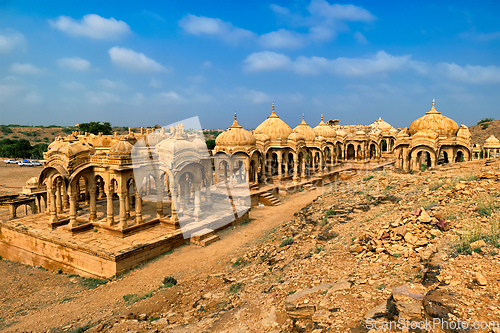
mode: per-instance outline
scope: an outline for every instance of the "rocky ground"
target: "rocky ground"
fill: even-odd
[[[242,252],[233,257],[225,258],[205,276],[185,276],[163,281],[164,276],[155,276],[158,288],[146,294],[126,294],[120,302],[121,311],[110,311],[107,316],[95,318],[82,315],[78,325],[59,326],[54,332],[318,332],[465,332],[469,330],[453,328],[458,321],[472,325],[476,322],[489,324],[490,328],[479,328],[473,332],[500,332],[500,312],[500,161],[481,160],[410,174],[398,174],[387,170],[357,174],[326,189],[324,193],[296,212],[291,220],[279,224]],[[382,326],[394,322],[414,324],[441,320],[434,327],[408,328],[401,326],[397,329]],[[106,288],[119,280],[97,287]],[[440,325],[448,322],[448,328]]]

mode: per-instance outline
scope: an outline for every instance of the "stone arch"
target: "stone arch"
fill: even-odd
[[[347,160],[353,160],[355,157],[355,149],[354,144],[350,143],[349,143],[346,148],[346,156]]]

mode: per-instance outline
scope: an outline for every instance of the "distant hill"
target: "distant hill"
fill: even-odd
[[[488,128],[484,129],[482,127],[483,124],[476,125],[469,127],[472,137],[473,143],[483,146],[486,139],[493,135],[498,139],[500,139],[500,120],[494,120],[485,124],[488,124]]]

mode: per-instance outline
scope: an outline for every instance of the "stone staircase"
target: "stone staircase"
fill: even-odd
[[[220,238],[219,236],[215,234],[214,230],[205,228],[196,232],[191,235],[190,242],[197,245],[206,246],[214,242],[219,240]]]
[[[265,205],[279,205],[280,203],[280,201],[270,193],[269,192],[265,192],[260,194],[259,202]]]

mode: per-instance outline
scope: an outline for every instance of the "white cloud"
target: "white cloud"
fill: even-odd
[[[182,103],[186,101],[184,97],[173,91],[168,91],[170,92],[163,92],[155,94],[154,93],[153,99],[158,102],[162,104]]]
[[[308,8],[309,12],[314,15],[328,18],[335,19],[350,21],[354,21],[371,22],[375,20],[375,16],[365,9],[361,7],[353,5],[346,5],[334,4],[330,5],[327,1],[323,0],[312,0]]]
[[[16,100],[20,93],[24,91],[25,89],[24,87],[20,85],[0,84],[0,103],[5,102],[9,100]]]
[[[209,61],[208,60],[206,61],[202,64],[202,67],[208,69],[213,67],[213,64]]]
[[[197,16],[189,14],[179,21],[179,26],[187,33],[199,36],[200,35],[208,35],[215,36],[230,42],[236,42],[242,39],[252,38],[256,35],[253,32],[243,29],[235,27],[229,22],[225,22],[218,18],[212,18],[201,16]]]
[[[38,75],[42,74],[46,71],[35,66],[31,64],[24,64],[14,63],[13,65],[12,63],[10,70],[15,73],[19,74]]]
[[[130,33],[130,27],[125,22],[117,20],[113,18],[107,19],[95,14],[87,14],[79,21],[67,16],[59,16],[55,21],[49,20],[51,26],[71,36],[83,36],[95,39],[114,39],[119,38],[129,33]]]
[[[0,53],[6,54],[11,52],[17,48],[25,48],[26,44],[26,40],[24,35],[14,30],[8,30],[0,31]]]
[[[77,57],[72,57],[74,58],[62,58],[57,61],[58,65],[62,68],[79,71],[85,72],[90,70],[91,66],[90,62],[88,60]]]
[[[244,61],[245,71],[289,70],[300,74],[313,75],[317,75],[326,72],[341,76],[361,76],[394,71],[410,67],[411,61],[409,55],[403,56],[393,56],[382,51],[369,58],[347,58],[341,57],[334,59],[328,59],[321,57],[309,57],[299,56],[294,62],[286,55],[268,51],[264,51],[251,54]]]
[[[244,69],[249,72],[254,71],[264,71],[271,70],[286,69],[290,67],[293,63],[291,59],[286,55],[268,51],[259,52],[253,53],[247,57],[244,61]]]
[[[116,103],[122,102],[119,96],[106,92],[88,92],[86,95],[88,102],[92,104],[98,105],[102,105]]]
[[[254,90],[250,90],[245,94],[244,98],[251,102],[253,104],[258,104],[267,103],[271,101],[271,99],[268,95],[263,92]]]
[[[495,66],[479,66],[467,65],[463,67],[458,65],[454,63],[441,63],[436,66],[445,76],[452,80],[456,80],[468,83],[480,84],[481,83],[500,83],[500,68]]]
[[[70,90],[81,90],[85,88],[86,87],[82,84],[78,83],[75,81],[68,82],[64,81],[63,80],[60,84],[60,85],[63,89]]]
[[[366,38],[363,34],[359,32],[355,32],[353,35],[356,41],[360,44],[364,45],[368,43],[367,39]]]
[[[160,80],[153,78],[152,78],[149,83],[149,86],[155,88],[160,88],[162,86],[162,82]]]
[[[124,90],[128,88],[126,84],[120,81],[114,81],[107,79],[100,79],[96,81],[102,88],[106,89],[110,89],[114,90],[115,89]]]
[[[41,104],[43,101],[43,97],[38,94],[39,93],[33,92],[31,92],[27,94],[24,99],[25,103],[33,105]]]
[[[145,98],[144,94],[140,93],[137,93],[133,96],[132,101],[133,103],[137,105],[140,105],[144,103],[145,99]]]
[[[279,30],[264,34],[260,36],[260,43],[263,47],[268,48],[300,48],[303,44],[303,38],[300,34],[283,29],[279,29]]]
[[[121,67],[130,71],[135,72],[166,72],[167,68],[162,65],[154,60],[146,56],[142,53],[136,52],[130,49],[122,48],[115,46],[109,50],[109,54],[112,62]]]

